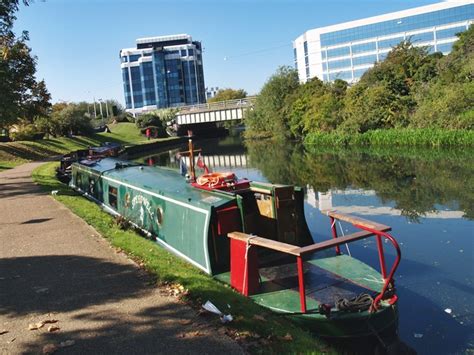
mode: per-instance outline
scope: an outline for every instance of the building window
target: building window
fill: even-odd
[[[350,47],[348,46],[344,46],[346,47],[342,47],[333,49],[329,49],[327,50],[327,54],[328,58],[344,56],[350,55]]]
[[[439,44],[437,46],[437,51],[439,52],[443,52],[441,53],[446,54],[448,53],[452,50],[453,42],[449,43]]]
[[[374,42],[367,42],[369,43],[357,44],[352,46],[352,53],[355,54],[361,53],[364,52],[375,51],[376,49],[376,43]]]
[[[365,56],[357,57],[353,58],[353,65],[355,66],[359,65],[374,64],[377,60],[377,56],[375,55],[367,55],[369,56]]]
[[[411,42],[415,44],[418,42],[429,42],[434,40],[434,33],[432,32],[428,32],[426,33],[422,33],[413,35],[409,35],[408,38]]]
[[[436,36],[437,40],[441,39],[448,38],[456,37],[457,34],[462,32],[466,30],[466,27],[464,26],[457,26],[459,27],[448,28],[450,29],[438,30],[436,32]]]
[[[329,69],[336,69],[340,68],[351,67],[351,60],[349,59],[341,59],[343,60],[338,60],[330,62],[328,64]]]
[[[117,209],[117,188],[112,186],[109,186],[109,194],[108,192],[109,205],[114,208]]]
[[[379,49],[389,49],[394,47],[403,41],[403,37],[395,37],[397,38],[393,38],[379,41],[378,44]]]
[[[138,59],[142,56],[139,54],[137,55],[131,55],[129,56],[130,60],[130,62],[134,62],[138,61]]]

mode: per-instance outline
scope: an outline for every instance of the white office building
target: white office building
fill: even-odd
[[[341,79],[351,83],[356,82],[368,68],[372,67],[375,63],[383,60],[394,46],[405,40],[410,40],[415,46],[426,46],[430,52],[441,52],[445,54],[450,52],[453,44],[457,39],[456,34],[466,30],[474,21],[474,0],[463,1],[448,1],[339,24],[309,30],[297,38],[293,43],[295,65],[301,82],[306,82],[309,78],[317,77],[326,82]]]

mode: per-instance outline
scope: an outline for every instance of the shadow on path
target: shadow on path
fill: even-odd
[[[53,312],[63,312],[80,309],[93,304],[95,305],[131,297],[138,297],[150,290],[144,284],[150,278],[134,266],[125,264],[114,263],[100,259],[74,255],[48,256],[39,256],[8,258],[0,259],[0,297],[1,301],[0,314],[13,317],[34,312],[42,313]]]

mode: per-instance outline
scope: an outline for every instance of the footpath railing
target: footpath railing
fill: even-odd
[[[184,106],[179,107],[179,114],[194,112],[220,110],[230,108],[244,108],[253,106],[253,104],[256,98],[255,96],[251,96],[241,99],[222,101],[203,104],[192,105]]]

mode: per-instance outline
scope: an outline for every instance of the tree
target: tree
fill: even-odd
[[[256,99],[253,110],[246,111],[245,122],[247,127],[246,136],[256,135],[267,136],[278,136],[287,137],[291,135],[288,114],[288,101],[291,96],[299,86],[297,71],[289,67],[280,67],[275,74],[273,74],[265,84]]]
[[[450,54],[440,59],[437,64],[437,71],[439,75],[426,85],[418,87],[415,97],[417,104],[417,108],[412,120],[411,125],[418,128],[431,127],[450,129],[474,129],[474,26],[471,25],[469,29],[459,35],[459,39],[454,43],[452,51]]]
[[[51,134],[56,135],[85,134],[90,133],[92,129],[91,122],[91,118],[87,111],[87,104],[80,103],[78,104],[67,104],[64,108],[63,104],[59,104],[56,110],[53,104],[53,111],[51,117],[50,126]]]
[[[18,120],[19,117],[23,114],[31,115],[33,111],[47,109],[48,105],[43,100],[49,101],[46,94],[47,92],[44,82],[36,83],[35,77],[36,67],[36,57],[32,56],[31,51],[27,44],[29,39],[28,32],[25,31],[17,38],[13,32],[13,24],[16,19],[15,14],[18,10],[19,6],[19,0],[3,0],[0,4],[0,117],[0,127],[7,127]],[[29,5],[29,0],[23,0],[24,5]],[[37,103],[28,102],[32,99]],[[40,96],[43,99],[36,101]],[[42,109],[37,105],[43,105]]]
[[[210,103],[214,102],[230,100],[239,99],[245,98],[247,96],[247,92],[243,89],[239,89],[235,90],[230,88],[225,88],[227,89],[220,89],[214,97],[207,100]]]
[[[22,113],[24,107],[23,105],[28,98],[30,89],[34,87],[35,83],[35,71],[36,59],[30,54],[31,50],[26,44],[28,37],[27,33],[24,33],[19,39],[9,35],[6,36],[2,35],[0,39],[1,52],[0,59],[0,94],[0,127],[6,127],[15,122]]]
[[[44,117],[49,116],[52,107],[51,102],[51,96],[49,92],[43,79],[39,83],[34,83],[26,100],[23,106],[23,112],[22,117],[32,123],[36,117]]]

